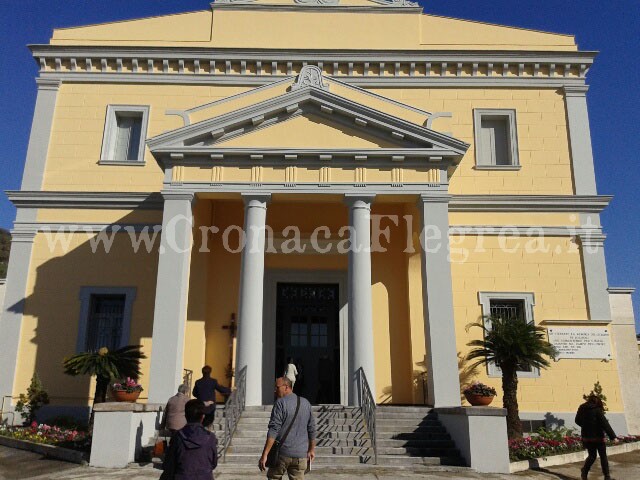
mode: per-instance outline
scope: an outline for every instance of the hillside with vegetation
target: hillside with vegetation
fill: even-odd
[[[11,241],[11,236],[9,231],[0,228],[0,278],[5,278],[7,270],[10,249]]]

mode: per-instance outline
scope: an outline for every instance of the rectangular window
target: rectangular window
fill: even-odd
[[[122,328],[123,324],[125,304],[126,299],[125,295],[91,295],[89,315],[87,329],[87,336],[85,348],[86,351],[96,351],[102,347],[106,347],[110,350],[114,350],[121,347]]]
[[[109,105],[107,111],[100,164],[144,164],[145,144],[149,107],[143,106],[125,106]]]
[[[76,348],[77,352],[90,351],[96,351],[103,347],[107,347],[110,351],[128,345],[133,304],[136,296],[136,287],[82,287],[80,291],[80,315]]]
[[[533,307],[535,303],[533,293],[495,292],[479,292],[479,302],[482,307],[482,313],[483,317],[496,316],[513,321],[525,321],[533,324]],[[518,369],[518,377],[540,377],[539,370],[523,366]],[[492,377],[501,377],[501,371],[499,367],[493,363],[488,366],[488,374]]]
[[[514,322],[518,321],[522,322],[526,321],[524,300],[490,299],[490,315],[493,317],[499,317]],[[531,366],[519,366],[518,372],[524,372],[531,373],[532,371]]]
[[[474,109],[474,118],[476,161],[476,168],[485,169],[519,169],[515,111],[509,110]]]

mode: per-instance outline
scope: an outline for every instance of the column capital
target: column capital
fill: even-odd
[[[272,197],[271,193],[242,193],[241,197],[243,200],[245,207],[258,208],[266,208],[270,202]]]
[[[583,247],[603,247],[607,235],[603,233],[586,232],[578,235],[578,236]]]
[[[30,228],[28,229],[15,229],[11,230],[11,243],[33,243],[38,230],[34,228]]]
[[[348,193],[344,195],[344,203],[348,205],[351,208],[365,208],[370,209],[371,205],[375,201],[376,194],[368,193],[361,193],[363,194],[355,193]]]
[[[447,204],[452,200],[452,195],[446,194],[420,194],[417,202],[419,207],[426,203],[443,203]]]
[[[38,90],[45,90],[58,91],[60,86],[62,82],[56,79],[51,79],[39,77],[35,79]]]
[[[566,97],[585,97],[587,92],[589,89],[589,85],[568,85],[563,87],[564,92]]]
[[[161,194],[165,202],[166,201],[181,200],[185,200],[193,203],[195,200],[195,192],[184,191],[186,192],[178,191],[173,192],[171,191],[165,191],[161,192]]]

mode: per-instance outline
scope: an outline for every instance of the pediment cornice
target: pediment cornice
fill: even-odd
[[[399,158],[410,157],[416,158],[457,161],[467,152],[469,144],[449,136],[396,117],[330,92],[322,77],[318,77],[316,67],[307,67],[287,93],[254,104],[234,111],[173,130],[149,139],[147,143],[153,155],[162,163],[166,160],[180,156],[203,156],[212,155],[223,156],[258,155],[260,151],[269,151],[271,155],[293,155],[299,149],[299,155],[319,155],[354,156]],[[357,149],[324,149],[311,145],[307,148],[291,149],[284,145],[277,149],[265,149],[258,145],[254,149],[226,148],[221,143],[241,135],[246,135],[257,129],[262,129],[304,114],[311,114],[323,117],[328,124],[338,127],[347,126],[366,135],[381,138],[397,146],[393,148]]]

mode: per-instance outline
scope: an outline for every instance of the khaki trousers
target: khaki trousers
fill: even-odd
[[[304,480],[305,472],[307,465],[307,458],[293,458],[281,456],[280,455],[278,465],[275,467],[271,467],[268,469],[267,476],[268,479],[281,480],[285,472],[287,473],[290,480]]]

